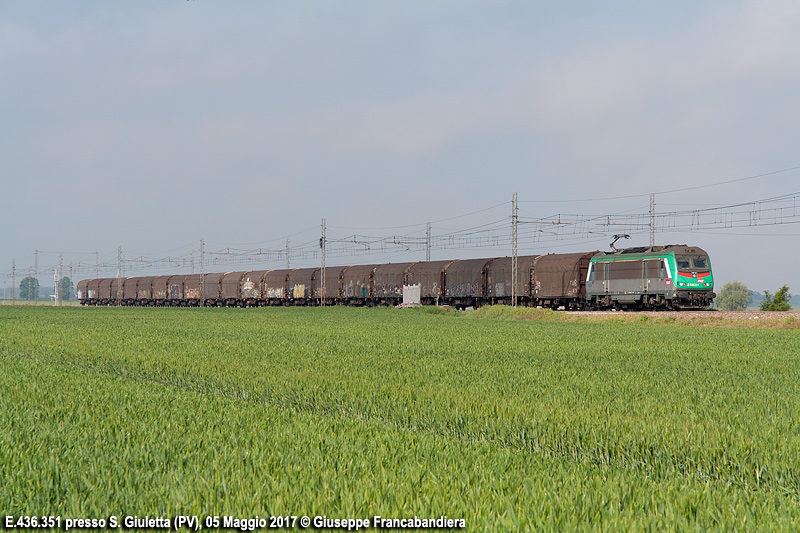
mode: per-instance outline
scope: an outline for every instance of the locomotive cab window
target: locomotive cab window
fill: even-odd
[[[677,256],[676,259],[679,271],[688,271],[692,272],[705,271],[709,270],[708,256]]]

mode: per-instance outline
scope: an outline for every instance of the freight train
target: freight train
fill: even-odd
[[[709,306],[714,298],[712,272],[708,254],[700,248],[684,245],[629,248],[612,252],[590,252],[518,256],[516,287],[512,287],[512,259],[508,257],[327,267],[323,272],[321,267],[199,274],[89,279],[77,283],[78,300],[84,305],[162,306],[227,306],[354,305],[359,306],[396,305],[410,299],[421,304],[440,304],[461,308],[512,303],[512,293],[516,293],[518,305],[571,310],[703,309]]]

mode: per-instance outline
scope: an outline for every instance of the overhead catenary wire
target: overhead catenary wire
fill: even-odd
[[[777,226],[800,223],[800,191],[742,202],[719,205],[652,213],[641,206],[605,214],[556,213],[537,217],[534,213],[520,210],[517,238],[520,249],[531,251],[564,247],[601,242],[620,227],[636,235],[653,230],[659,233],[690,232],[708,232],[738,234],[730,231],[737,228]],[[352,258],[347,263],[364,260],[374,262],[403,258],[418,260],[429,256],[431,250],[460,250],[467,252],[486,250],[498,255],[507,255],[512,245],[511,218],[507,216],[461,228],[435,226],[436,221],[387,228],[419,228],[410,232],[387,234],[348,234],[336,231],[326,238],[326,258]],[[119,254],[82,253],[73,251],[36,250],[27,260],[34,259],[33,276],[59,274],[55,259],[62,253],[84,258],[72,263],[71,271],[77,276],[96,277],[115,272],[118,268],[128,275],[159,273],[179,273],[190,269],[201,239],[169,250],[166,254],[153,253],[124,257]],[[287,262],[290,247],[284,245],[289,237],[280,237],[259,243],[280,243],[279,247],[248,247],[241,245],[216,246],[210,251],[206,240],[202,268],[226,271],[244,268],[282,268]],[[299,267],[320,262],[319,238],[313,238],[291,246],[291,261]],[[437,222],[451,221],[490,211],[509,202],[505,202],[465,214],[441,219]],[[15,276],[26,269],[16,260],[13,266]],[[760,175],[730,181],[739,181],[764,176]],[[791,236],[795,234],[775,233],[774,236]],[[299,236],[310,230],[304,230],[290,236]],[[328,226],[329,231],[346,229]],[[13,272],[9,271],[4,274],[10,279]]]
[[[660,195],[669,194],[719,186],[766,177],[772,176],[800,169],[800,165],[759,174],[712,183],[648,193],[624,195],[609,197],[578,199],[554,200],[533,200],[521,201],[524,203],[560,203],[589,202],[606,201],[646,197],[652,194]]]

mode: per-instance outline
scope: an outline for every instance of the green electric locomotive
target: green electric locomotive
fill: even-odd
[[[714,280],[708,255],[702,248],[683,245],[627,248],[613,253],[603,253],[595,255],[591,258],[586,280],[586,304],[589,309],[701,309],[708,307],[716,295],[713,291]]]

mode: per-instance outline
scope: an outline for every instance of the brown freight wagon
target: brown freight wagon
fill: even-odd
[[[420,285],[420,299],[422,304],[438,304],[440,299],[444,297],[445,285],[445,270],[453,261],[447,260],[442,261],[420,262],[412,265],[407,269],[405,284],[410,285]]]
[[[381,305],[397,305],[403,301],[403,286],[407,284],[406,273],[417,262],[408,262],[406,263],[396,263],[382,264],[377,266],[373,274],[373,299],[376,304]]]
[[[152,304],[152,284],[154,277],[152,276],[148,276],[146,277],[141,277],[137,282],[135,302],[134,305],[144,306],[148,306]]]
[[[170,279],[174,275],[163,275],[161,276],[157,276],[152,279],[151,297],[153,304],[159,306],[166,305],[168,296],[168,284]]]
[[[487,264],[486,269],[486,287],[487,303],[491,305],[498,304],[513,305],[512,298],[512,257],[500,257]],[[531,304],[531,271],[534,261],[538,256],[517,256],[517,282],[516,286],[517,304],[526,306]]]
[[[221,282],[225,273],[209,273],[203,275],[203,294],[204,306],[217,306],[222,305],[221,290]]]
[[[111,282],[110,289],[110,296],[109,300],[112,305],[121,305],[123,300],[122,296],[123,292],[124,284],[126,278],[113,278]]]
[[[88,288],[89,282],[93,280],[82,280],[77,283],[76,287],[77,299],[83,306],[89,301]]]
[[[182,306],[184,298],[184,285],[185,279],[190,275],[174,275],[169,278],[167,286],[167,305],[174,306]],[[199,275],[198,280],[199,282]]]
[[[99,300],[99,287],[102,279],[92,279],[88,281],[86,290],[87,294],[87,303],[93,305],[97,305]]]
[[[199,306],[201,297],[201,274],[190,274],[183,277],[183,290],[178,305],[183,306]]]
[[[240,282],[245,272],[229,272],[224,274],[221,280],[220,299],[223,305],[231,307],[238,306],[242,306],[243,302],[240,295]]]
[[[484,259],[455,260],[446,267],[444,275],[445,285],[445,299],[446,303],[462,309],[468,306],[477,306],[481,304],[486,296],[486,267],[494,259]]]
[[[263,292],[263,279],[268,270],[260,270],[245,272],[241,277],[239,290],[241,299],[245,307],[253,307],[265,304],[262,298]]]
[[[345,268],[342,274],[341,283],[341,296],[348,305],[361,306],[367,304],[372,304],[375,296],[375,287],[374,276],[376,269],[379,265],[373,264],[368,265],[354,265]]]
[[[292,305],[307,305],[312,302],[315,292],[315,283],[319,268],[311,267],[313,268],[305,268],[295,269],[290,272],[287,279],[288,297]]]
[[[268,305],[288,305],[287,279],[292,270],[290,269],[280,269],[267,272],[263,281],[263,287],[264,297]]]
[[[116,301],[116,278],[105,278],[100,280],[98,287],[98,295],[97,299],[99,305],[109,305]]]
[[[536,305],[556,309],[563,306],[566,310],[585,308],[586,280],[590,258],[598,252],[558,254],[551,254],[540,256],[535,260],[532,273],[533,295]]]
[[[326,267],[325,272],[325,304],[330,305],[340,303],[341,293],[341,287],[343,272],[349,267],[336,266],[331,267]],[[315,281],[314,298],[318,299],[322,297],[322,293],[321,272],[315,276]]]
[[[140,277],[130,277],[124,279],[122,282],[123,291],[122,292],[122,300],[121,305],[130,306],[138,305],[138,286],[140,282],[146,278]]]

